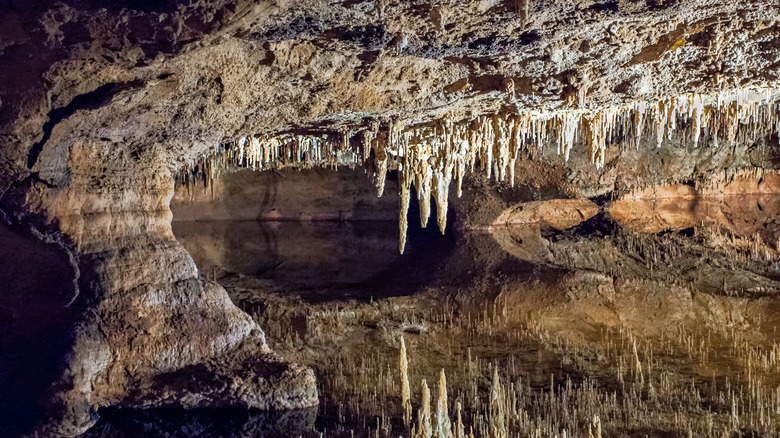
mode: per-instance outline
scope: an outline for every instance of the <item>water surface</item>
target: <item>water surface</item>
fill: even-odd
[[[397,232],[395,223],[263,223],[253,222],[175,223],[174,232],[195,259],[203,275],[218,279],[239,306],[252,315],[266,332],[271,347],[289,359],[311,366],[317,374],[322,404],[310,423],[299,422],[294,436],[373,437],[405,437],[443,421],[436,408],[441,370],[446,376],[448,418],[458,434],[458,411],[464,431],[478,437],[587,436],[601,428],[603,436],[660,437],[780,436],[780,306],[777,269],[778,199],[748,197],[737,199],[616,202],[591,219],[566,230],[548,229],[544,224],[443,237],[414,230],[406,256],[397,255]],[[404,424],[399,359],[401,337],[406,345],[413,412],[411,425]],[[211,436],[272,436],[279,431],[243,432],[260,430],[228,421],[229,428]],[[433,406],[428,420],[422,405],[423,379],[430,390]],[[135,421],[160,431],[169,423],[146,419]],[[130,430],[113,420],[106,420],[111,427]]]

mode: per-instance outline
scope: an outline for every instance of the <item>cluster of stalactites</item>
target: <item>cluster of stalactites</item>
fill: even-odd
[[[413,186],[418,195],[421,226],[426,227],[431,211],[431,198],[436,204],[437,223],[441,232],[445,231],[450,184],[455,179],[459,198],[462,191],[462,181],[467,169],[484,171],[487,177],[513,184],[515,164],[518,152],[542,148],[552,138],[558,153],[566,162],[578,140],[584,147],[592,164],[598,169],[605,165],[609,145],[619,145],[623,148],[638,148],[644,135],[654,134],[657,147],[676,136],[697,146],[705,132],[714,142],[725,141],[731,143],[746,142],[778,132],[778,107],[773,90],[749,90],[740,89],[720,93],[716,99],[694,94],[674,97],[654,103],[641,102],[598,109],[579,109],[479,116],[473,119],[457,120],[451,115],[431,122],[411,123],[370,121],[369,126],[327,134],[287,134],[244,137],[231,144],[220,146],[219,150],[184,170],[186,184],[193,175],[209,182],[226,167],[235,166],[260,170],[269,168],[353,165],[363,165],[373,174],[378,196],[383,194],[387,170],[398,169],[401,206],[399,217],[401,253],[405,249],[409,202]]]
[[[755,90],[738,89],[720,93],[716,99],[709,102],[705,96],[697,94],[677,96],[651,104],[644,102],[635,102],[624,107],[609,107],[592,111],[585,111],[581,117],[583,141],[588,151],[590,160],[599,168],[604,166],[608,144],[619,144],[623,147],[638,147],[644,134],[654,134],[657,147],[676,137],[697,146],[705,133],[710,136],[715,145],[722,141],[732,144],[749,142],[778,132],[780,117],[774,89]]]
[[[431,198],[436,204],[437,223],[441,232],[445,233],[450,185],[455,179],[457,196],[461,196],[463,178],[467,171],[483,171],[487,177],[514,185],[515,162],[519,151],[526,150],[533,145],[541,146],[553,133],[558,140],[558,152],[567,158],[577,138],[579,119],[571,113],[560,112],[556,113],[526,113],[518,115],[503,115],[481,116],[473,120],[456,122],[452,116],[429,123],[410,126],[401,130],[391,129],[390,141],[384,150],[398,162],[401,207],[399,215],[400,233],[399,249],[403,253],[406,241],[407,220],[411,188],[415,189],[419,204],[421,226],[426,227],[431,211]]]
[[[235,167],[257,170],[295,168],[330,167],[334,169],[341,165],[353,165],[359,162],[356,151],[349,146],[350,133],[345,131],[334,134],[289,134],[254,136],[243,137],[234,142],[220,145],[183,167],[178,174],[179,184],[188,185],[201,180],[206,187],[227,169]]]

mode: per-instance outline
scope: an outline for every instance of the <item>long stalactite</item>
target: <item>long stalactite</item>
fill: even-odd
[[[780,90],[768,89],[736,89],[724,91],[715,96],[687,94],[652,103],[637,101],[627,105],[590,109],[569,109],[492,114],[459,120],[454,114],[430,121],[372,120],[363,125],[331,132],[290,132],[249,135],[219,146],[180,170],[179,181],[185,185],[201,179],[207,185],[226,169],[237,167],[259,170],[267,169],[352,166],[361,165],[372,173],[379,197],[383,194],[387,171],[398,169],[401,204],[399,215],[400,238],[399,249],[403,254],[406,242],[409,202],[413,187],[417,194],[421,226],[426,227],[431,211],[431,198],[436,204],[437,223],[441,232],[445,232],[450,187],[455,180],[457,196],[461,197],[463,176],[468,172],[482,171],[489,178],[513,185],[515,164],[519,151],[544,148],[552,139],[559,155],[567,162],[576,143],[583,143],[590,161],[598,169],[605,165],[608,147],[638,148],[643,138],[650,135],[658,148],[676,135],[698,147],[703,135],[710,135],[714,144],[725,142],[732,144],[750,141],[777,133],[780,122]]]

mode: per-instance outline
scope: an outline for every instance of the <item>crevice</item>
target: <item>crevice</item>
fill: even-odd
[[[109,83],[103,85],[90,92],[78,95],[66,106],[54,109],[48,113],[49,120],[43,126],[43,138],[32,146],[28,154],[27,163],[28,169],[32,169],[36,163],[41,152],[44,146],[49,139],[54,127],[59,123],[74,114],[76,111],[84,109],[89,110],[95,110],[110,103],[114,96],[119,93],[129,89],[134,90],[144,86],[144,81],[140,80],[132,80],[134,81]]]

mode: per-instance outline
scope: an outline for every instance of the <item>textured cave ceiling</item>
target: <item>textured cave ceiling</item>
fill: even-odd
[[[722,90],[776,87],[780,57],[776,2],[648,1],[586,1],[562,2],[477,0],[438,2],[349,1],[58,2],[13,2],[3,11],[0,83],[3,187],[33,171],[50,184],[63,184],[65,150],[78,141],[105,142],[107,160],[128,158],[110,150],[121,149],[135,155],[159,155],[172,167],[179,167],[216,145],[252,134],[305,129],[335,132],[369,126],[372,121],[402,120],[411,123],[454,117],[459,120],[486,114],[555,110],[595,110],[638,102],[656,102],[694,92],[714,96]]]

